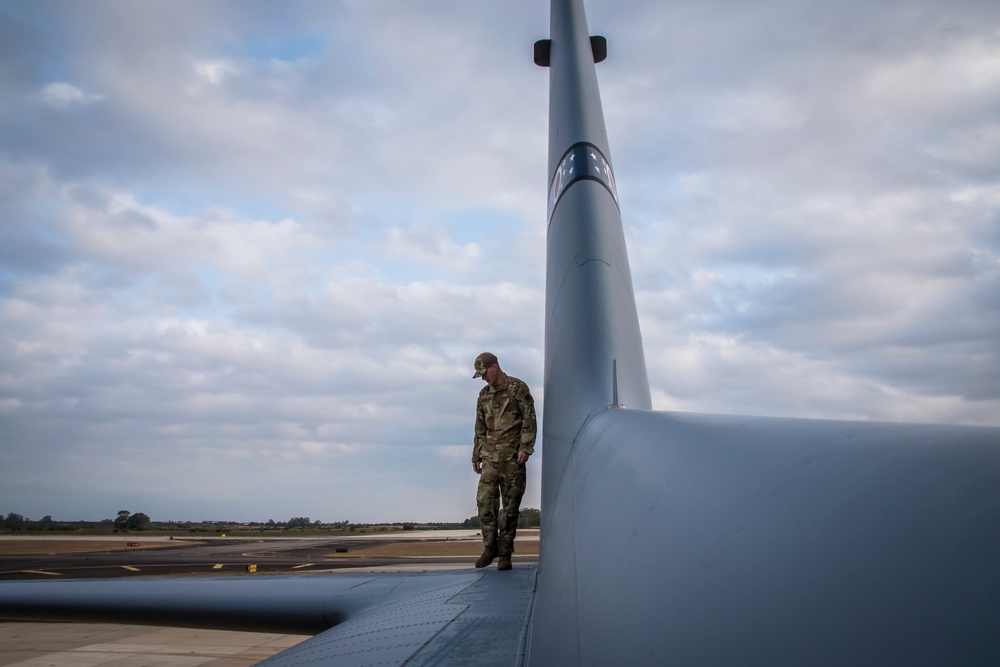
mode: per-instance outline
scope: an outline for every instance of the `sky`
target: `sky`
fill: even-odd
[[[548,3],[541,0],[115,1],[0,0],[0,513],[96,520],[141,510],[155,520],[459,521],[475,514],[476,477],[470,465],[475,399],[482,382],[471,377],[476,354],[493,350],[507,372],[528,382],[543,414],[543,333],[548,71],[532,64],[532,43],[548,35]],[[609,57],[597,67],[656,409],[731,414],[1000,426],[1000,3],[974,0],[620,2],[589,0],[590,32],[608,37]],[[522,506],[540,507],[541,441]]]

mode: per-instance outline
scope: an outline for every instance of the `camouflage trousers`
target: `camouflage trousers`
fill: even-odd
[[[500,555],[512,555],[521,501],[526,485],[526,466],[515,461],[511,461],[494,464],[483,461],[477,492],[478,517],[481,523],[484,547],[489,548],[496,546]],[[501,513],[501,496],[503,504]]]

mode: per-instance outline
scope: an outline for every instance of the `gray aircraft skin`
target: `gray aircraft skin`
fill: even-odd
[[[590,38],[582,0],[551,0],[551,39],[536,45],[536,62],[551,68],[542,497],[545,519],[539,567],[516,565],[512,572],[460,570],[433,574],[331,575],[261,578],[31,582],[0,582],[0,618],[105,621],[313,633],[317,636],[265,662],[269,665],[461,664],[596,665],[1000,664],[1000,429],[652,412],[645,362],[594,62],[603,58],[604,41]]]

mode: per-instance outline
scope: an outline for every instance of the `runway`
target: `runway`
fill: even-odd
[[[3,546],[13,538],[0,540],[0,580],[63,578],[105,578],[135,576],[226,575],[247,574],[250,569],[256,574],[292,574],[349,569],[353,571],[395,567],[436,569],[470,567],[481,549],[478,531],[421,531],[365,536],[250,538],[159,538],[125,537],[107,538],[108,548],[96,546],[83,553],[59,552],[73,538],[41,538],[32,541],[39,545],[35,553],[11,553]],[[518,539],[516,562],[537,560],[537,531],[525,531],[525,536]],[[79,538],[91,544],[96,538]]]

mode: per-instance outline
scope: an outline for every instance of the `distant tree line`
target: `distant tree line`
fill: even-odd
[[[58,521],[53,519],[51,515],[47,515],[38,520],[33,520],[18,513],[12,512],[4,515],[0,512],[0,529],[13,532],[20,531],[77,531],[96,528],[107,531],[111,529],[114,522],[110,519],[99,522],[73,521]]]
[[[153,521],[147,513],[120,510],[116,517],[97,521],[58,521],[48,514],[39,520],[33,520],[15,512],[4,515],[0,512],[0,529],[6,532],[27,531],[49,531],[85,533],[122,533],[148,531],[237,534],[242,532],[250,534],[292,530],[326,534],[331,533],[355,532],[359,533],[420,530],[476,529],[480,527],[478,517],[474,516],[459,523],[444,522],[368,523],[352,523],[346,520],[328,523],[306,517],[293,517],[284,522],[277,522],[272,519],[264,522],[210,521],[193,522],[189,521]],[[518,522],[520,528],[540,528],[540,510],[527,508],[521,510]]]
[[[529,508],[521,509],[518,519],[518,528],[540,528],[541,524],[540,513],[540,509]],[[481,528],[481,523],[477,514],[463,521],[461,525],[462,528],[468,528],[477,529]]]
[[[113,520],[114,532],[128,532],[132,530],[139,531],[149,530],[152,522],[149,516],[141,512],[133,514],[127,510],[119,510],[117,518]]]

